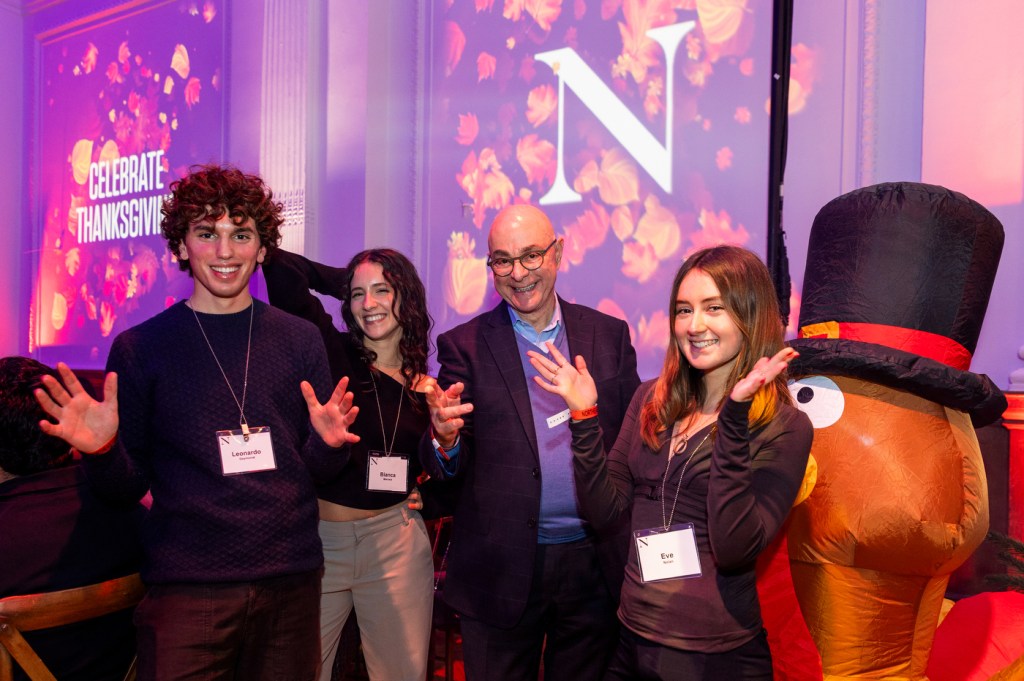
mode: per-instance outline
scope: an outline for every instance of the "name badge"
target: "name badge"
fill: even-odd
[[[408,492],[409,458],[405,455],[394,455],[388,456],[379,451],[371,451],[369,454],[367,470],[367,490],[373,491],[396,492],[404,494]]]
[[[233,475],[277,469],[269,427],[249,427],[248,437],[240,430],[229,430],[215,431],[221,458],[223,475]]]
[[[680,578],[701,577],[701,567],[692,523],[674,524],[667,530],[660,528],[634,531],[634,536],[642,578],[644,582],[650,582]]]
[[[570,411],[567,407],[567,409],[546,419],[548,428],[553,428],[569,420],[570,416]]]

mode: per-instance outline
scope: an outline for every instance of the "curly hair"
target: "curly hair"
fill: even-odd
[[[700,408],[708,397],[701,372],[688,364],[674,335],[677,312],[676,298],[682,281],[692,270],[700,270],[712,279],[719,291],[728,314],[740,331],[743,341],[737,359],[727,380],[724,400],[738,381],[749,372],[761,357],[773,355],[783,348],[783,327],[779,305],[768,269],[754,253],[736,246],[717,246],[699,251],[688,258],[679,269],[674,279],[669,300],[669,328],[672,333],[662,370],[654,386],[652,398],[644,405],[641,415],[641,432],[644,442],[655,452],[660,446],[659,435],[670,430],[674,423]],[[793,403],[783,373],[756,392],[750,412],[752,426],[767,424],[774,416],[779,402]]]
[[[284,223],[282,203],[273,201],[273,193],[259,176],[242,173],[237,167],[212,165],[192,166],[188,175],[170,184],[171,195],[162,203],[161,230],[171,252],[176,258],[191,226],[207,219],[216,219],[226,215],[238,226],[252,218],[262,246],[266,248],[268,256],[277,249],[281,240],[280,227]],[[190,261],[178,258],[179,269],[191,273]]]
[[[417,377],[427,375],[427,359],[431,351],[430,333],[433,322],[427,307],[425,289],[414,265],[406,256],[392,249],[382,248],[365,250],[355,255],[346,267],[341,311],[348,330],[357,344],[365,362],[370,365],[376,361],[376,353],[365,347],[363,330],[357,324],[351,309],[351,284],[356,268],[363,263],[375,263],[382,267],[384,279],[395,289],[394,307],[393,312],[402,330],[399,346],[402,362],[401,372],[410,388],[414,386]]]
[[[34,396],[34,389],[43,387],[41,376],[49,375],[59,379],[57,373],[51,368],[33,359],[22,357],[5,357],[0,360],[0,469],[15,476],[28,475],[68,465],[72,457],[69,445],[59,438],[44,434],[38,423],[48,417]]]

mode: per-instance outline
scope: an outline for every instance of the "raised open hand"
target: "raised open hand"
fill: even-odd
[[[729,396],[735,401],[748,402],[762,386],[772,381],[787,368],[790,362],[798,356],[798,352],[787,346],[770,358],[766,357],[760,358],[750,372],[736,383]]]
[[[462,403],[461,396],[464,390],[464,383],[458,382],[451,385],[447,390],[441,390],[436,383],[425,393],[429,409],[434,436],[442,447],[447,448],[453,446],[458,436],[460,429],[464,427],[465,423],[462,417],[472,411],[473,407],[471,403]]]
[[[355,421],[359,408],[353,405],[353,394],[347,391],[349,377],[342,377],[326,403],[320,404],[310,383],[303,380],[300,387],[306,401],[313,427],[323,440],[331,447],[338,447],[360,441],[360,437],[349,431],[349,426]]]
[[[80,452],[87,454],[98,452],[113,440],[118,429],[117,376],[112,372],[107,374],[104,382],[103,401],[97,401],[88,394],[74,374],[64,362],[57,364],[61,382],[49,375],[42,376],[43,388],[36,389],[34,395],[44,410],[56,423],[43,419],[39,424],[44,433],[63,439]]]
[[[549,340],[547,345],[552,356],[548,357],[533,350],[526,351],[531,363],[540,375],[533,378],[539,386],[548,392],[560,395],[571,410],[583,410],[596,404],[598,395],[595,383],[587,368],[585,360],[577,354],[574,367]]]

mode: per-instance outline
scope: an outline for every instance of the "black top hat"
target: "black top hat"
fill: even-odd
[[[988,377],[969,372],[1004,241],[1003,227],[995,216],[965,195],[934,185],[902,182],[881,184],[852,191],[827,203],[816,216],[811,229],[800,314],[800,337],[789,344],[801,353],[789,370],[792,375],[827,373],[860,378],[915,394],[948,407],[968,412],[977,426],[995,421],[1006,408],[1006,399]]]

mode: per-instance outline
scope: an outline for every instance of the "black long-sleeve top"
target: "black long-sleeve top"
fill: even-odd
[[[637,635],[669,647],[708,653],[726,652],[747,643],[763,629],[755,582],[755,560],[784,522],[803,478],[814,432],[807,416],[790,405],[781,404],[773,421],[751,433],[747,422],[750,403],[727,401],[720,412],[715,433],[701,444],[712,425],[690,437],[691,446],[697,446],[682,479],[672,523],[693,523],[702,572],[700,577],[643,583],[635,543],[631,542],[619,612],[620,621]],[[571,423],[577,491],[583,516],[597,527],[609,524],[631,507],[633,531],[663,527],[661,492],[670,445],[669,437],[656,453],[642,442],[639,417],[643,404],[649,400],[653,380],[639,387],[627,412],[617,442],[606,457],[596,418]],[[672,458],[667,477],[664,508],[669,513],[688,452]]]
[[[279,250],[262,265],[271,305],[316,324],[327,349],[332,376],[335,383],[344,376],[350,377],[349,388],[360,411],[350,430],[362,439],[353,445],[350,463],[335,478],[317,485],[317,494],[322,499],[349,507],[370,510],[386,508],[402,501],[410,492],[422,470],[417,453],[420,438],[429,426],[429,414],[423,393],[405,390],[402,384],[385,374],[371,370],[364,361],[358,345],[351,334],[337,329],[331,316],[311,290],[340,299],[344,294],[344,269],[323,265],[296,254]],[[366,489],[368,459],[370,451],[385,452],[385,432],[388,446],[393,446],[392,455],[407,455],[409,462],[408,488],[405,493],[370,491]]]

